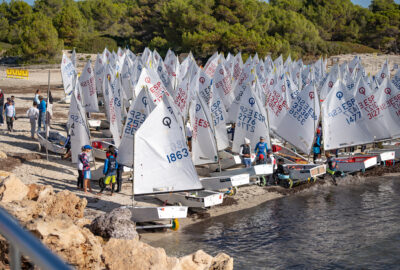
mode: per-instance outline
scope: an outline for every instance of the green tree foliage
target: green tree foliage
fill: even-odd
[[[10,52],[32,58],[31,50],[40,50],[45,44],[34,44],[37,38],[29,38],[28,27],[36,37],[42,35],[40,25],[30,25],[42,18],[48,27],[47,39],[57,50],[62,43],[69,47],[73,47],[86,52],[100,52],[106,44],[112,50],[117,46],[129,46],[134,52],[141,52],[146,47],[158,50],[162,56],[171,48],[177,53],[192,52],[198,57],[205,59],[216,51],[237,53],[241,51],[244,56],[258,53],[261,58],[267,54],[300,57],[353,52],[371,51],[370,47],[386,52],[399,52],[400,32],[400,6],[392,0],[373,0],[369,8],[365,8],[352,4],[351,0],[272,0],[268,2],[259,0],[83,0],[79,1],[67,0],[36,0],[33,9],[21,0],[0,3],[0,41],[12,44]],[[46,53],[37,57],[52,57],[53,49]]]
[[[15,48],[19,52],[23,54],[25,59],[32,62],[38,62],[49,59],[53,58],[60,53],[62,46],[62,42],[58,38],[57,30],[54,27],[50,18],[45,15],[41,13],[36,13],[24,19],[23,24],[21,39],[21,43]]]
[[[64,39],[64,45],[75,46],[79,40],[82,34],[82,30],[84,22],[83,18],[77,5],[75,1],[68,0],[63,7],[61,11],[54,19],[54,25],[57,29],[59,38]]]

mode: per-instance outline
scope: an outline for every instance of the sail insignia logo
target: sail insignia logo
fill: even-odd
[[[340,101],[343,97],[343,92],[340,91],[336,93],[336,96]]]

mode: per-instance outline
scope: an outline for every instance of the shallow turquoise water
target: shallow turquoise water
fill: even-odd
[[[255,208],[222,216],[193,226],[151,244],[157,246],[164,247],[169,255],[180,256],[202,249],[213,255],[224,252],[234,257],[235,269],[400,269],[400,177],[395,178],[385,178],[369,180],[363,184],[335,186],[271,201]]]

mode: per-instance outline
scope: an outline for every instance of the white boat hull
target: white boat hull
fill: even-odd
[[[106,153],[108,149],[109,146],[116,146],[112,143],[114,139],[110,138],[102,138],[104,139],[100,139],[92,140],[91,143],[93,147],[93,151],[92,149],[93,154],[96,159],[100,159],[105,160],[106,158]],[[101,148],[94,147],[93,144],[93,143],[97,143],[96,142],[101,144]]]
[[[188,207],[184,206],[170,206],[152,207],[134,207],[130,208],[132,212],[132,221],[137,222],[148,222],[164,220],[171,220],[177,218],[186,218],[187,216]]]
[[[250,182],[250,178],[249,174],[237,174],[239,175],[226,176],[222,176],[210,177],[200,178],[200,181],[204,189],[211,190],[219,190],[228,189],[233,187],[237,187],[245,185],[248,185]]]
[[[46,149],[51,152],[59,154],[66,154],[67,150],[64,146],[65,140],[66,142],[66,137],[65,137],[58,132],[52,131],[50,131],[47,140],[46,137],[45,132],[39,132],[37,133],[38,139],[40,146]]]
[[[222,204],[223,200],[223,194],[215,191],[203,190],[204,191],[190,192],[192,193],[185,192],[158,194],[154,196],[163,202],[169,204],[173,204],[171,205],[177,204],[189,207],[196,208],[204,208],[211,207],[217,205]]]
[[[261,165],[256,165],[249,168],[245,168],[232,170],[228,170],[220,172],[216,172],[209,174],[212,176],[230,176],[242,174],[249,174],[250,178],[260,176],[273,174],[273,165],[271,164],[259,164]]]
[[[312,164],[308,165],[298,164],[291,165],[293,164],[287,164],[289,165],[284,165],[289,171],[290,179],[295,180],[306,180],[320,176],[326,174],[326,166],[324,165],[318,165]]]
[[[377,157],[361,158],[363,157],[354,157],[349,159],[354,159],[357,161],[353,162],[349,162],[345,161],[348,160],[345,158],[340,158],[336,159],[338,168],[338,170],[345,172],[350,172],[362,171],[377,165]]]

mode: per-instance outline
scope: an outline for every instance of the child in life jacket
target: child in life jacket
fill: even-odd
[[[111,193],[110,195],[112,196],[114,191],[114,187],[116,182],[116,178],[118,166],[118,164],[116,160],[116,156],[115,149],[111,147],[108,151],[108,154],[104,164],[103,174],[105,175],[104,180],[104,185],[101,186],[101,191],[97,194],[101,194],[103,192],[107,185],[110,185]]]

